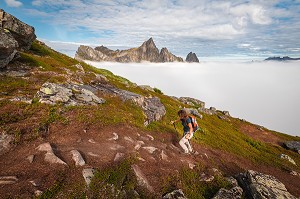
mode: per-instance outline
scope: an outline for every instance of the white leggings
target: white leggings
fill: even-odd
[[[190,138],[190,139],[185,138],[185,136],[183,136],[183,137],[179,142],[180,145],[186,154],[187,153],[192,152],[193,150],[191,146],[189,140],[193,137],[193,133],[191,137]],[[186,136],[186,133],[185,134]]]

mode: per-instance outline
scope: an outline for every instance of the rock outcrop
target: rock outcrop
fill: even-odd
[[[279,57],[269,57],[266,59],[264,60],[267,61],[291,61],[300,60],[300,58],[293,58],[286,56],[281,57],[283,58]]]
[[[298,141],[288,141],[284,143],[284,146],[289,149],[292,150],[293,150],[299,153],[300,155],[300,142]]]
[[[13,16],[5,12],[4,10],[0,9],[0,68],[2,68],[6,66],[15,56],[18,50],[28,50],[31,46],[32,42],[36,39],[36,36],[34,32],[34,28],[22,22]]]
[[[292,199],[296,199],[296,197],[295,197],[288,192],[284,184],[274,177],[275,176],[268,175],[251,170],[246,171],[248,172],[239,175],[238,178],[239,183],[242,187],[248,197],[253,198],[281,198]]]
[[[196,54],[192,52],[191,52],[187,55],[186,60],[186,62],[198,62],[199,64],[199,60]]]
[[[130,62],[140,62],[144,61],[155,62],[183,62],[182,58],[176,56],[169,52],[167,48],[162,48],[160,52],[156,46],[152,38],[148,39],[150,40],[144,42],[141,46],[137,48],[133,48],[126,50],[115,50],[115,51],[103,46],[100,46],[93,49],[93,48],[86,46],[80,46],[76,52],[75,59],[79,60],[102,61],[121,62],[125,63]]]

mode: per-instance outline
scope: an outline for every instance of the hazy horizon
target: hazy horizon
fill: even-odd
[[[216,62],[208,61],[197,63],[125,63],[95,62],[87,61],[94,66],[100,68],[108,69],[115,74],[126,78],[132,82],[141,85],[147,85],[158,88],[166,95],[180,97],[192,97],[205,102],[206,108],[215,107],[219,110],[225,110],[230,112],[231,116],[243,119],[255,124],[260,125],[272,130],[296,136],[300,136],[300,129],[298,115],[300,112],[300,107],[298,104],[300,100],[300,80],[298,76],[300,69],[298,61],[290,62],[248,62],[224,61]]]

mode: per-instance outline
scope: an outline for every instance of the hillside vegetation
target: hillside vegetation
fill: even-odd
[[[143,89],[134,83],[107,70],[96,68],[57,52],[51,49],[39,41],[35,41],[29,51],[19,53],[20,57],[0,71],[0,133],[14,137],[10,144],[10,148],[1,155],[0,165],[0,175],[17,175],[19,179],[17,184],[0,187],[0,193],[4,198],[29,197],[38,189],[44,191],[40,198],[99,198],[105,196],[109,198],[156,198],[175,189],[182,189],[188,198],[212,198],[221,187],[229,189],[230,185],[224,178],[251,169],[273,175],[285,184],[288,190],[296,196],[300,196],[299,176],[294,176],[289,173],[293,171],[300,173],[300,156],[296,152],[283,148],[283,142],[291,140],[300,141],[300,138],[273,131],[234,117],[225,117],[228,119],[219,119],[224,114],[219,110],[214,116],[202,113],[203,119],[197,118],[202,130],[195,134],[192,143],[199,155],[186,157],[174,149],[170,148],[170,143],[180,149],[178,142],[183,134],[181,124],[177,124],[175,129],[169,122],[177,118],[177,111],[182,107],[194,108],[198,107],[185,104],[169,96],[165,95],[157,88],[153,91]],[[45,82],[60,84],[71,83],[81,85],[93,85],[102,83],[96,75],[104,76],[109,84],[119,89],[126,90],[147,97],[158,97],[166,109],[166,113],[161,120],[144,125],[145,115],[141,107],[130,101],[123,101],[117,96],[99,92],[94,94],[106,100],[103,104],[93,105],[65,106],[63,102],[52,105],[39,102],[39,98],[36,94]],[[164,146],[169,158],[168,161],[157,161],[148,154],[125,147],[131,142],[117,143],[123,146],[124,158],[118,161],[114,161],[115,154],[109,152],[105,144],[99,145],[98,151],[107,151],[107,154],[100,157],[84,156],[89,166],[98,170],[88,190],[81,175],[82,169],[70,164],[72,160],[65,153],[89,138],[101,143],[113,136],[114,131],[121,137],[151,136],[154,141],[148,140],[144,141],[157,147]],[[56,147],[58,155],[67,162],[69,166],[54,166],[44,162],[40,153],[36,152],[36,148],[39,144],[49,142]],[[155,192],[140,186],[132,170],[132,165],[138,165],[147,177]],[[215,176],[213,181],[209,182],[202,181],[202,173]],[[280,154],[286,154],[295,161],[297,165],[280,158]],[[41,180],[39,186],[28,185],[28,181],[37,179]],[[82,151],[86,149],[93,151],[91,140],[90,144],[80,145]],[[28,163],[26,157],[33,153],[36,157],[33,163]],[[218,175],[211,170],[217,168],[222,175]],[[188,162],[193,162],[194,168],[189,168]],[[140,158],[145,159],[145,163]]]

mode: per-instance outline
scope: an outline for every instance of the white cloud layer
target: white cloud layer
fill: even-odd
[[[93,62],[88,62],[97,67],[107,69],[118,75],[120,75],[140,85],[149,85],[161,89],[165,94],[179,97],[183,96],[187,96],[196,98],[206,102],[206,107],[213,106],[220,110],[226,110],[230,112],[232,116],[242,118],[256,124],[265,126],[267,128],[288,134],[300,136],[299,118],[300,108],[299,104],[300,98],[300,80],[298,76],[300,75],[299,61],[286,63],[272,62],[249,62],[224,61],[220,62],[203,62],[198,64],[182,63],[168,63],[154,64],[150,63],[132,64]],[[182,78],[182,73],[187,74],[187,70],[192,72],[187,75],[188,78]]]
[[[15,0],[4,0],[6,4],[10,7],[19,7],[23,5],[22,2]]]

